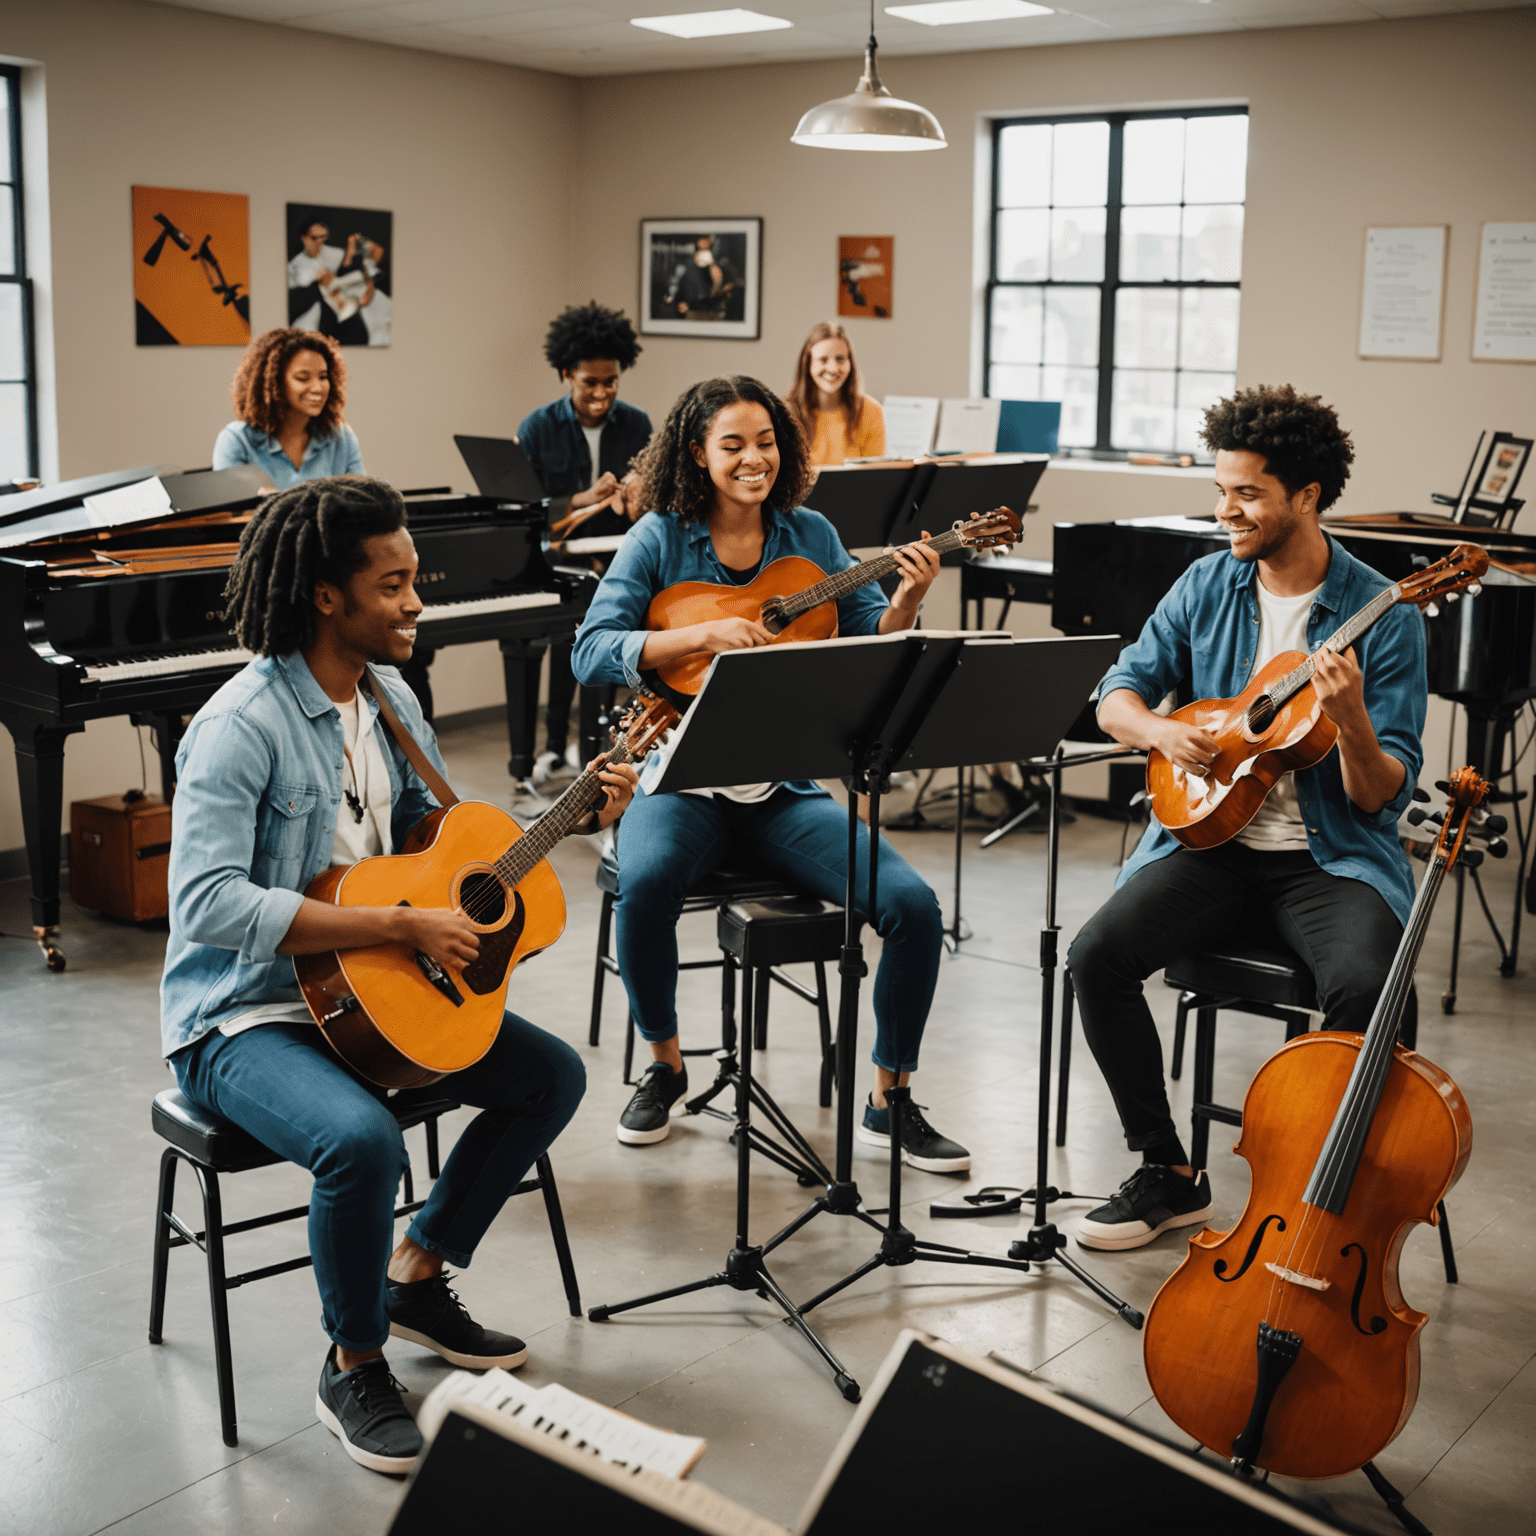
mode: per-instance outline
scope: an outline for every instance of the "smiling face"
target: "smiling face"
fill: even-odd
[[[306,422],[318,417],[324,409],[331,391],[328,359],[316,351],[305,349],[295,353],[286,366],[283,377],[284,404],[292,416]]]
[[[416,621],[423,608],[414,586],[418,563],[411,535],[403,528],[393,533],[373,535],[361,544],[368,563],[341,587],[317,580],[314,597],[318,628],[326,627],[328,648],[359,668],[368,663],[400,665],[410,659],[416,636]]]
[[[574,369],[562,370],[561,377],[570,387],[572,404],[583,426],[596,427],[606,420],[617,397],[621,367],[615,359],[588,359],[579,362]]]
[[[1269,560],[1278,555],[1296,534],[1315,524],[1320,485],[1315,482],[1292,494],[1280,480],[1266,470],[1266,457],[1256,452],[1220,450],[1216,455],[1215,474],[1218,496],[1216,518],[1231,538],[1231,551],[1240,561]]]
[[[779,473],[780,453],[769,411],[755,402],[738,401],[721,409],[710,423],[703,444],[689,444],[696,462],[706,469],[715,491],[716,510],[758,508],[765,502]]]
[[[848,342],[842,338],[829,338],[813,344],[810,357],[810,377],[819,389],[828,394],[835,394],[840,391],[851,373],[852,361]]]

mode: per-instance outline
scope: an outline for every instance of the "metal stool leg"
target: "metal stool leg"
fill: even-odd
[[[633,1080],[632,1073],[636,1030],[632,1010],[626,1014],[626,1029],[625,1046],[622,1076],[622,1081],[629,1086]]]
[[[226,1275],[223,1246],[222,1206],[217,1174],[211,1169],[194,1163],[202,1190],[207,1264],[219,1393],[221,1424],[224,1443],[232,1448],[238,1444],[231,1341],[228,1312]]]
[[[403,1203],[408,1205],[415,1202],[413,1170],[408,1156],[402,1175],[403,1197]]]
[[[1171,1066],[1169,1075],[1171,1080],[1178,1081],[1181,1077],[1186,1038],[1188,1012],[1195,999],[1196,993],[1186,990],[1181,992],[1177,1007]]]
[[[1448,1283],[1455,1284],[1459,1282],[1459,1278],[1444,1200],[1438,1203],[1439,1225],[1439,1235],[1446,1278]]]
[[[438,1117],[434,1116],[425,1122],[425,1132],[428,1157],[428,1170],[430,1178],[435,1181],[439,1177],[440,1167]]]
[[[722,1009],[721,1050],[729,1052],[735,1051],[737,1033],[736,1010],[736,970],[734,958],[729,954],[722,951],[721,967],[722,975]]]
[[[550,1160],[545,1154],[537,1160],[536,1165],[571,1317],[582,1316],[578,1281]]]
[[[1060,1147],[1065,1145],[1067,1128],[1069,1088],[1075,988],[1069,970],[1064,967],[1063,972],[1057,1099],[1057,1110],[1055,1144]]]
[[[611,937],[613,906],[613,894],[604,890],[599,926],[593,985],[593,992],[589,1032],[589,1045],[596,1048],[600,1042],[601,1015],[607,969],[606,962],[611,953]]]
[[[814,965],[816,977],[818,1021],[821,1052],[821,1067],[819,1091],[819,1103],[823,1108],[831,1107],[835,1057],[832,1043],[825,966],[823,961],[815,961]]]
[[[1207,1165],[1210,1120],[1201,1111],[1201,1107],[1213,1103],[1214,1055],[1217,1009],[1212,1006],[1203,1006],[1197,1010],[1194,1076],[1194,1110],[1190,1153],[1193,1166],[1198,1170]]]
[[[162,1155],[157,1201],[156,1225],[154,1238],[151,1304],[148,1334],[149,1342],[156,1345],[162,1341],[164,1308],[167,1282],[171,1231],[169,1216],[173,1208],[176,1168],[179,1159],[175,1148],[167,1146]]]
[[[753,1046],[754,1050],[764,1050],[767,1046],[768,1009],[771,990],[769,968],[762,968],[759,972],[755,1015],[753,1021],[754,1035]]]

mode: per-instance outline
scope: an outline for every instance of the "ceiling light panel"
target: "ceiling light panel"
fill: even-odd
[[[942,26],[1015,19],[1052,14],[1052,8],[1022,0],[933,0],[933,3],[889,6],[884,7],[885,14],[930,26]]]
[[[793,27],[792,21],[743,9],[730,9],[682,14],[631,18],[632,25],[682,38],[693,38],[730,35],[786,29]]]

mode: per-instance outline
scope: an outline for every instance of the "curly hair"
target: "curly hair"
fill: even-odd
[[[341,588],[369,562],[363,544],[368,538],[398,531],[406,525],[406,507],[398,491],[381,480],[346,475],[301,482],[264,499],[243,532],[226,586],[224,618],[233,620],[237,637],[243,648],[264,656],[289,654],[310,643],[314,632],[314,586],[319,579]]]
[[[314,351],[326,359],[329,373],[330,391],[321,414],[310,423],[308,431],[313,438],[334,437],[343,423],[346,398],[346,370],[340,347],[333,340],[317,333],[287,326],[268,331],[251,342],[241,360],[232,383],[231,393],[236,417],[254,429],[275,437],[284,422],[287,406],[284,378],[288,367],[295,355],[302,351]]]
[[[808,436],[813,434],[818,388],[811,376],[811,357],[813,348],[822,341],[837,339],[844,341],[848,351],[850,371],[840,390],[841,406],[847,431],[852,433],[863,414],[864,402],[860,373],[851,340],[845,328],[837,322],[820,322],[811,331],[804,344],[797,364],[794,382],[785,398],[786,406]]]
[[[1303,396],[1289,384],[1240,390],[1206,409],[1201,436],[1212,451],[1250,451],[1265,456],[1265,471],[1278,478],[1291,496],[1312,483],[1319,484],[1318,512],[1325,511],[1337,501],[1349,476],[1355,453],[1349,433],[1340,426],[1335,408],[1324,404],[1318,396]]]
[[[582,306],[569,306],[551,323],[545,340],[544,353],[550,365],[563,375],[589,359],[614,359],[622,370],[632,369],[642,349],[632,325],[622,311],[605,308],[594,301]]]
[[[714,499],[715,489],[707,469],[696,462],[690,447],[694,444],[703,447],[714,419],[726,407],[741,402],[757,403],[768,412],[780,455],[779,469],[765,501],[779,511],[789,511],[800,505],[808,491],[811,478],[808,444],[799,426],[783,401],[757,379],[738,375],[710,379],[694,385],[675,402],[644,456],[643,493],[647,508],[676,515],[685,522],[703,519]]]

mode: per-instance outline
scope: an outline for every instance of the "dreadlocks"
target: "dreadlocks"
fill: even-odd
[[[225,618],[233,620],[238,641],[247,650],[266,657],[299,651],[313,636],[315,582],[320,579],[342,588],[368,561],[362,545],[369,537],[396,532],[406,524],[406,509],[398,491],[378,479],[348,476],[324,478],[300,483],[265,499],[243,532],[225,590]]]

